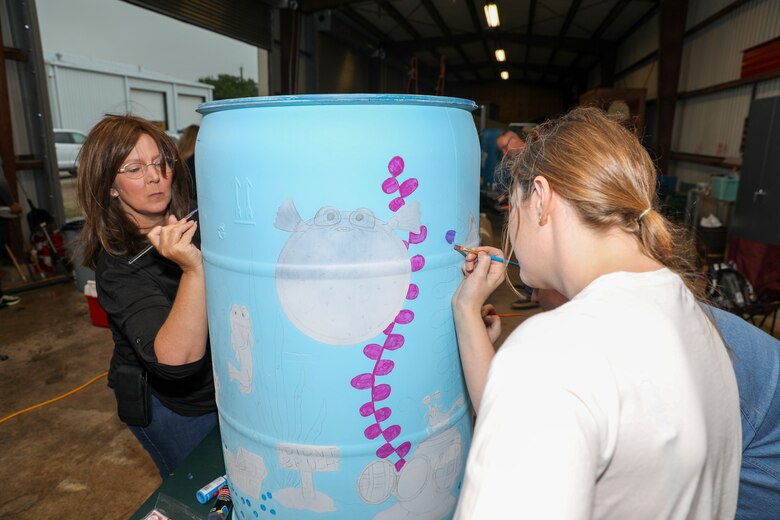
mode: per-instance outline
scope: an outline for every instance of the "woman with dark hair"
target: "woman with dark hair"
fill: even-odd
[[[184,129],[178,142],[177,145],[181,159],[186,165],[191,177],[192,183],[192,192],[197,199],[195,157],[195,148],[197,137],[199,130],[199,125],[195,124],[191,124]]]
[[[86,138],[80,153],[78,177],[78,200],[86,219],[79,240],[84,265],[95,270],[99,302],[107,313],[115,345],[107,382],[116,394],[119,415],[149,453],[165,479],[217,423],[213,378],[208,337],[204,273],[201,253],[195,242],[198,222],[181,218],[191,211],[190,178],[171,139],[155,125],[139,117],[110,115],[98,122]],[[132,258],[149,244],[155,248],[131,263]]]
[[[465,257],[464,279],[451,302],[468,391],[478,416],[456,518],[627,519],[734,519],[740,470],[741,430],[737,385],[728,352],[716,328],[697,302],[689,242],[657,209],[655,167],[635,136],[600,110],[582,107],[537,129],[522,149],[509,156],[510,187],[507,238],[519,261],[521,279],[531,287],[556,290],[570,301],[553,310],[531,317],[514,330],[496,354],[493,345],[500,333],[500,322],[493,309],[482,309],[486,299],[505,278],[506,264],[494,261],[487,255],[503,255],[500,249],[485,247]]]

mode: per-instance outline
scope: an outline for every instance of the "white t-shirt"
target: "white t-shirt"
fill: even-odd
[[[611,273],[595,280],[566,305],[527,320],[510,335],[492,362],[469,457],[456,518],[471,520],[506,518],[539,519],[733,519],[736,507],[741,455],[741,425],[736,381],[728,354],[720,337],[680,278],[666,268],[648,273]]]

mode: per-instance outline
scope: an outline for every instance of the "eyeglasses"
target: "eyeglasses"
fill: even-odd
[[[162,171],[163,161],[160,159],[147,164],[139,163],[129,163],[121,167],[117,172],[123,174],[130,179],[139,179],[145,176],[148,167],[151,166],[159,173]]]

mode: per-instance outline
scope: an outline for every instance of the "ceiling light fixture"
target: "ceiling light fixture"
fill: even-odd
[[[502,62],[506,61],[506,55],[504,50],[502,49],[496,49],[495,51],[495,55],[496,59],[498,62]]]
[[[505,70],[500,72],[500,76],[502,80],[507,80],[509,79],[509,75],[508,71]]]
[[[492,28],[499,27],[500,23],[497,4],[489,2],[484,4],[484,11],[488,26]]]

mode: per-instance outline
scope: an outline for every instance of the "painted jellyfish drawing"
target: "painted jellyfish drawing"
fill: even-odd
[[[237,519],[268,518],[312,519],[331,518],[446,520],[454,513],[472,432],[470,410],[453,328],[450,299],[460,280],[462,258],[452,250],[452,241],[469,246],[478,239],[474,217],[478,212],[479,148],[470,101],[439,96],[368,95],[313,95],[214,101],[201,106],[202,122],[196,153],[203,253],[207,286],[209,321],[223,452]],[[291,135],[312,135],[303,154]]]
[[[251,349],[254,347],[254,338],[249,310],[245,305],[239,308],[238,304],[234,304],[231,309],[230,315],[231,345],[235,353],[238,363],[238,368],[235,367],[232,362],[228,362],[230,381],[237,380],[240,386],[241,392],[246,394],[251,392],[252,388],[253,365]]]
[[[282,308],[292,323],[310,338],[331,345],[351,345],[373,338],[389,325],[402,308],[408,291],[412,269],[406,246],[395,230],[418,232],[420,228],[420,207],[418,202],[407,203],[387,222],[378,219],[370,209],[360,208],[353,211],[344,211],[325,205],[309,221],[303,221],[290,199],[279,207],[274,227],[292,233],[279,256],[276,269],[276,286]]]

